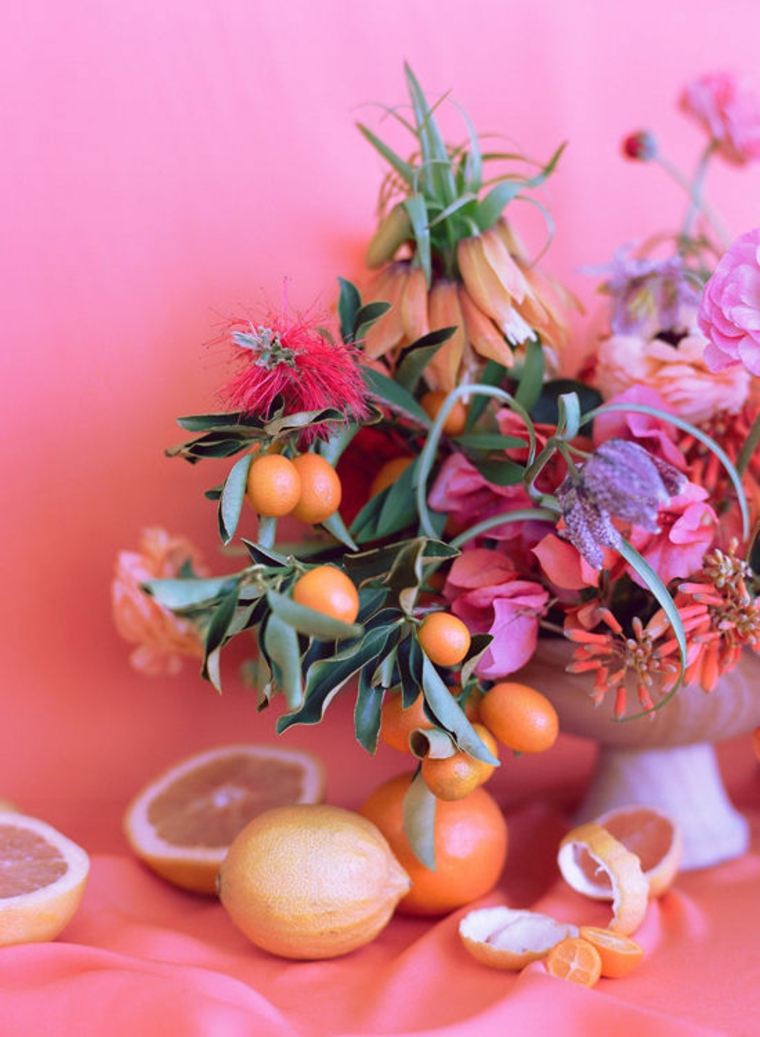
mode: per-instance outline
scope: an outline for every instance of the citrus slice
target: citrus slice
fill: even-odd
[[[623,936],[608,929],[585,926],[581,926],[580,931],[580,937],[594,945],[599,953],[601,960],[601,973],[603,977],[619,978],[627,975],[639,966],[644,956],[644,952],[641,946],[629,937]]]
[[[84,850],[45,822],[10,811],[3,811],[0,815],[0,946],[51,940],[58,936],[74,915],[82,899],[89,870],[89,857]]]
[[[533,961],[543,958],[557,944],[569,936],[577,936],[579,931],[576,926],[560,922],[546,915],[526,910],[516,910],[503,906],[472,910],[460,920],[459,935],[467,951],[483,964],[496,968],[510,970],[519,970]]]
[[[560,844],[557,861],[564,880],[577,892],[597,900],[612,900],[613,918],[608,928],[627,936],[637,929],[645,915],[649,896],[649,885],[642,871],[640,859],[599,824],[592,822],[575,828],[565,836]]]
[[[595,821],[609,831],[612,836],[639,857],[643,873],[649,884],[650,896],[660,896],[669,888],[677,874],[683,850],[683,843],[680,831],[672,820],[664,814],[649,807],[632,805],[608,811]]]
[[[217,873],[231,843],[246,824],[265,810],[280,805],[320,802],[324,787],[324,770],[321,762],[306,752],[272,746],[235,744],[204,751],[176,764],[150,782],[129,805],[124,818],[124,831],[134,853],[155,872],[176,885],[195,892],[215,894]]]
[[[598,949],[585,939],[571,937],[564,940],[551,949],[546,959],[546,969],[549,974],[587,987],[595,986],[603,972],[601,958]]]

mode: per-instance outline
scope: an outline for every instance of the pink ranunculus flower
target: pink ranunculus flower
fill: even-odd
[[[681,494],[672,498],[658,513],[659,532],[652,533],[637,526],[631,531],[631,542],[666,584],[675,578],[683,579],[700,570],[705,554],[712,544],[718,525],[717,515],[714,510],[706,501],[709,495],[705,489],[690,481]],[[629,569],[630,576],[641,586],[647,586],[633,570]]]
[[[178,617],[143,591],[139,586],[147,580],[176,577],[185,563],[190,561],[196,574],[205,575],[197,549],[185,538],[171,535],[161,528],[149,528],[142,533],[139,551],[122,551],[118,553],[115,576],[112,585],[112,601],[114,620],[118,631],[125,640],[137,645],[129,659],[137,670],[149,675],[174,675],[181,669],[182,656],[203,657],[203,646],[197,627],[188,620]]]
[[[698,318],[700,328],[709,341],[704,352],[705,361],[710,369],[719,374],[725,371],[747,371],[756,376],[760,376],[760,227],[740,236],[722,257],[705,287],[700,306]]]
[[[709,366],[707,353],[708,341],[699,331],[694,330],[675,346],[661,339],[650,339],[629,335],[613,335],[600,343],[594,381],[606,400],[638,385],[653,389],[665,402],[669,411],[693,423],[700,424],[708,421],[720,411],[738,412],[748,397],[750,381],[748,373],[739,365],[716,371]]]
[[[682,110],[701,124],[717,147],[718,153],[732,164],[740,165],[760,159],[760,96],[750,87],[729,73],[710,73],[697,78],[686,86],[681,96],[680,105]]]
[[[520,579],[508,558],[499,551],[476,548],[465,552],[454,561],[444,589],[445,596],[451,603],[451,611],[464,621],[472,633],[491,633],[493,640],[481,658],[476,671],[477,675],[486,679],[496,679],[517,671],[529,661],[536,648],[539,620],[548,599],[548,592],[536,582]]]

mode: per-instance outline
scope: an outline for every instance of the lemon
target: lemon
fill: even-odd
[[[410,881],[377,827],[361,815],[334,806],[301,804],[270,809],[250,822],[234,840],[220,869],[218,887],[220,899],[235,924],[256,946],[285,958],[322,959],[343,955],[373,940],[389,921],[398,902],[410,890]]]

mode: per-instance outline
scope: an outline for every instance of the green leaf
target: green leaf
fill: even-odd
[[[272,612],[285,623],[304,635],[325,640],[342,640],[359,637],[363,632],[363,628],[356,624],[348,624],[300,604],[283,594],[270,590],[267,594],[267,601]]]
[[[391,166],[406,183],[411,187],[414,177],[414,171],[413,167],[399,156],[379,138],[367,127],[360,123],[357,123],[357,127],[365,138],[380,154]]]
[[[417,517],[416,502],[413,491],[416,461],[406,468],[393,484],[371,498],[355,517],[351,527],[351,532],[359,543],[364,543],[389,536],[411,525]]]
[[[159,579],[147,581],[141,585],[159,604],[176,611],[196,608],[211,602],[220,596],[229,593],[237,584],[237,577],[221,577],[204,579]]]
[[[321,523],[321,526],[337,540],[352,551],[358,550],[357,545],[352,538],[339,512],[337,511]]]
[[[405,73],[416,121],[423,160],[424,173],[426,184],[431,193],[439,197],[447,204],[455,199],[456,190],[448,152],[433,116],[433,110],[429,105],[420,86],[409,64],[405,62]]]
[[[228,413],[218,413],[184,416],[176,419],[178,425],[188,431],[202,431],[232,428],[240,426],[245,420],[241,412],[230,412]]]
[[[475,466],[484,477],[494,485],[505,486],[515,485],[522,482],[525,475],[525,467],[505,458],[498,460],[489,460],[476,462]]]
[[[419,339],[405,350],[394,376],[396,382],[403,386],[408,392],[414,393],[421,377],[432,359],[441,347],[457,330],[456,326],[435,330]]]
[[[637,719],[655,712],[663,707],[679,689],[683,681],[687,662],[687,645],[684,627],[677,608],[667,588],[657,573],[630,543],[622,537],[617,550],[642,579],[665,613],[670,623],[679,648],[680,662],[680,671],[678,679],[671,691],[650,710],[622,718],[626,721]]]
[[[498,767],[498,759],[492,755],[473,728],[470,722],[443,681],[435,667],[423,652],[422,681],[425,698],[441,725],[453,734],[459,748],[477,759]]]
[[[343,412],[335,408],[324,408],[319,410],[299,412],[282,415],[267,422],[265,430],[270,437],[275,438],[287,432],[302,430],[314,424],[328,424],[333,422],[340,423],[345,422],[345,416]]]
[[[500,387],[507,376],[507,369],[502,365],[490,359],[484,366],[479,376],[479,384]],[[473,398],[468,409],[467,424],[467,431],[473,429],[488,405],[490,399],[484,395],[478,395]]]
[[[430,230],[428,222],[427,209],[423,195],[415,194],[405,200],[404,205],[410,221],[417,246],[416,257],[423,271],[428,289],[430,288],[432,280],[432,268]]]
[[[487,230],[497,222],[507,204],[525,189],[538,186],[546,180],[554,170],[566,145],[563,143],[557,150],[546,165],[533,177],[526,179],[507,179],[498,184],[490,191],[479,205],[475,219],[481,231]]]
[[[211,617],[205,639],[205,656],[202,671],[202,675],[212,683],[217,690],[221,692],[221,684],[219,666],[219,651],[226,641],[228,629],[235,615],[238,601],[238,587],[236,583],[233,588],[223,595]]]
[[[268,657],[275,683],[282,689],[289,709],[297,709],[303,704],[303,690],[299,641],[296,630],[278,615],[273,612],[267,620],[263,638],[263,646]]]
[[[582,412],[586,412],[599,406],[602,402],[601,394],[596,390],[580,382],[570,379],[555,379],[545,383],[542,387],[540,395],[534,405],[530,408],[531,416],[535,421],[556,426],[559,420],[558,400],[561,395],[573,392],[578,396]]]
[[[399,413],[416,424],[426,428],[430,428],[430,419],[412,394],[394,380],[370,368],[364,367],[362,373],[366,387],[370,393],[393,410]]]
[[[223,484],[219,485],[204,491],[204,496],[208,499],[214,501],[218,501],[222,494],[223,488]]]
[[[246,548],[252,560],[255,564],[267,567],[280,568],[289,568],[292,564],[286,556],[270,548],[266,548],[259,544],[242,537],[241,541]]]
[[[437,803],[436,797],[430,791],[419,772],[412,781],[403,801],[403,828],[415,857],[428,869],[435,870],[436,866],[435,849],[435,826]]]
[[[558,401],[558,421],[557,434],[570,441],[578,435],[581,414],[579,398],[575,392],[560,394]]]
[[[362,306],[358,312],[355,319],[355,327],[353,335],[353,341],[358,342],[362,341],[371,327],[383,316],[391,309],[391,304],[384,301],[375,301]]]
[[[384,695],[384,689],[373,686],[368,676],[368,670],[366,666],[360,673],[357,696],[354,713],[354,725],[356,738],[366,751],[372,754],[376,753],[381,725],[381,712]]]
[[[397,651],[397,657],[399,674],[402,691],[402,700],[403,708],[409,708],[418,698],[422,690],[423,652],[415,635],[411,634],[400,642]]]
[[[343,425],[335,431],[325,440],[320,440],[317,447],[317,452],[335,468],[342,455],[359,431],[360,426],[352,421]]]
[[[476,668],[485,652],[493,640],[493,636],[489,634],[477,634],[472,636],[470,648],[465,659],[462,664],[460,674],[460,682],[463,688],[466,687],[473,675]]]
[[[528,440],[513,436],[506,436],[495,433],[465,433],[453,439],[454,443],[466,450],[483,451],[503,450],[528,447]]]
[[[361,306],[361,297],[359,291],[353,283],[342,277],[338,277],[339,291],[338,311],[340,324],[341,336],[344,342],[350,342],[356,324],[356,316]]]
[[[515,394],[515,398],[527,411],[531,411],[540,397],[542,388],[544,372],[544,359],[543,350],[539,340],[533,339],[527,343],[522,373],[518,387]]]
[[[218,517],[219,530],[222,541],[225,545],[231,541],[236,530],[245,497],[249,472],[253,459],[253,455],[249,453],[235,463],[225,481],[219,502]]]

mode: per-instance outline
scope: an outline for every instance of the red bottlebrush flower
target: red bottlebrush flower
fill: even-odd
[[[653,135],[648,131],[638,131],[627,136],[622,143],[622,152],[625,157],[632,160],[645,161],[650,161],[657,155],[657,144]]]
[[[332,408],[341,412],[346,420],[358,421],[367,416],[366,391],[359,363],[359,353],[353,347],[330,340],[314,320],[300,314],[291,316],[286,312],[270,311],[260,324],[245,320],[232,321],[229,326],[238,371],[220,393],[227,404],[246,415],[268,419],[279,403],[287,414]],[[310,428],[308,438],[328,433],[325,425]]]

